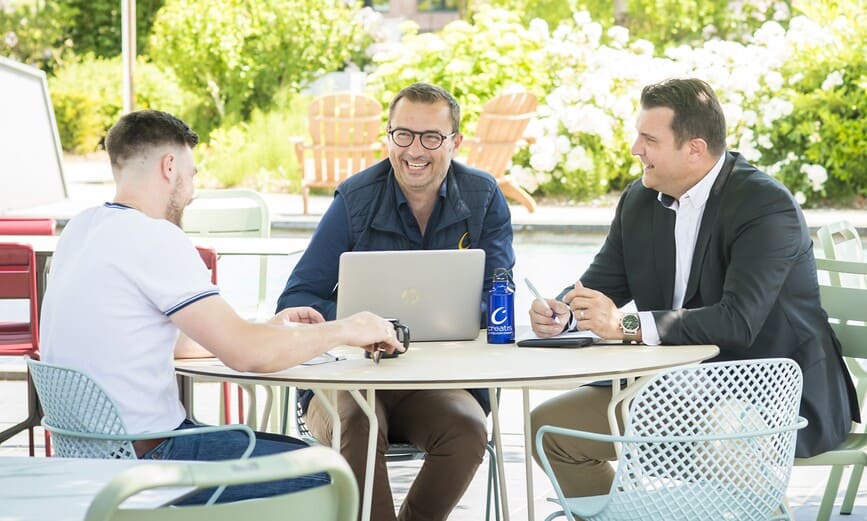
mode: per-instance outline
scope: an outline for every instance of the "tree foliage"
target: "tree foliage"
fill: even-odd
[[[100,57],[113,57],[121,54],[122,37],[121,8],[122,0],[59,0],[55,3],[67,7],[70,14],[68,21],[68,35],[72,40],[76,52],[80,54],[90,53]],[[138,51],[144,51],[156,13],[163,4],[164,0],[136,0],[136,43]]]
[[[328,72],[342,69],[349,58],[371,42],[362,24],[356,21],[360,6],[341,0],[274,0],[267,2],[251,2],[247,0],[168,0],[157,16],[149,49],[150,57],[160,66],[173,69],[184,87],[209,99],[213,107],[223,116],[231,115],[240,119],[246,118],[254,107],[266,109],[271,106],[274,93],[282,86],[299,89],[312,80]]]

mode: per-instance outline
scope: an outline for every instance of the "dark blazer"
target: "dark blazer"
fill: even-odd
[[[800,413],[810,424],[799,432],[796,454],[801,458],[832,449],[846,438],[852,420],[861,420],[854,387],[842,359],[840,347],[820,303],[812,241],[800,207],[785,187],[746,162],[740,154],[728,152],[722,169],[710,193],[701,221],[682,309],[671,311],[675,272],[675,213],[658,202],[658,192],[644,187],[640,180],[630,184],[621,197],[606,242],[580,280],[585,286],[603,292],[620,307],[633,299],[639,311],[652,311],[663,344],[717,344],[721,349],[716,361],[770,357],[786,357],[795,360],[803,370],[804,386]]]

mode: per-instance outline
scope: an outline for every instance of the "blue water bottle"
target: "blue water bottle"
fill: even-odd
[[[514,324],[514,291],[509,285],[509,275],[508,270],[501,268],[496,268],[493,275],[493,283],[488,295],[487,338],[488,343],[495,344],[505,344],[514,342],[515,335]]]

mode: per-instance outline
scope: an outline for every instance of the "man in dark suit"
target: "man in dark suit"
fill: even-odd
[[[631,184],[622,194],[605,243],[579,281],[548,303],[553,312],[535,300],[529,314],[533,328],[539,336],[554,336],[573,320],[580,329],[591,329],[604,338],[658,344],[717,344],[721,352],[715,360],[785,357],[795,360],[804,372],[804,389],[800,412],[810,424],[798,433],[796,455],[806,457],[831,449],[844,440],[852,420],[860,421],[856,395],[837,340],[820,305],[816,268],[808,229],[798,204],[784,186],[748,163],[739,153],[725,151],[725,119],[713,89],[698,79],[672,79],[643,88],[633,152],[644,164],[642,179]],[[616,458],[612,445],[547,435],[545,449],[567,497],[607,494],[614,473],[608,461]],[[590,385],[551,399],[532,411],[533,431],[546,424],[599,432],[609,432],[606,410],[611,389]],[[619,308],[633,300],[639,313],[626,313]]]

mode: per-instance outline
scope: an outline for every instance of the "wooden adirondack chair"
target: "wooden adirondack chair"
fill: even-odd
[[[380,137],[382,126],[382,106],[376,99],[362,94],[348,93],[334,93],[316,97],[308,109],[308,128],[312,144],[299,137],[292,138],[298,162],[303,171],[302,180],[303,212],[308,213],[310,188],[334,188],[347,177],[370,166],[384,157],[384,144]]]
[[[537,107],[537,98],[527,91],[500,95],[488,101],[482,109],[474,137],[465,137],[462,144],[468,151],[466,164],[486,171],[495,176],[504,195],[521,203],[531,212],[535,211],[536,203],[530,194],[507,175],[507,169],[517,148],[524,141],[523,134]]]

